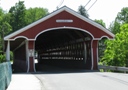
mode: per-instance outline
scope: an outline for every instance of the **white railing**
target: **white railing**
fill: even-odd
[[[101,69],[105,70],[103,71],[111,70],[118,71],[122,71],[126,73],[127,71],[128,73],[128,67],[124,67],[112,66],[99,65],[98,66],[99,71]]]

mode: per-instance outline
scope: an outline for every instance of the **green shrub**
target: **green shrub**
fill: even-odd
[[[0,63],[6,62],[6,56],[1,54],[0,55]]]

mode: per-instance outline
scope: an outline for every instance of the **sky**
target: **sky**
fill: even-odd
[[[90,3],[85,7],[87,11],[88,9],[89,18],[93,20],[98,19],[102,19],[105,23],[107,27],[108,27],[111,22],[114,21],[115,17],[116,17],[118,12],[120,12],[123,7],[128,7],[128,0],[98,0],[97,1],[89,10],[89,8],[96,0],[90,0]],[[51,12],[55,11],[62,1],[63,0],[20,0],[21,1],[25,1],[24,3],[26,7],[26,8],[35,7],[40,7],[47,8],[49,12]],[[59,7],[65,6],[65,5],[70,8],[76,11],[78,11],[78,7],[81,5],[85,6],[89,0],[64,0],[63,4]],[[3,9],[3,10],[7,11],[11,8],[10,7],[15,5],[15,3],[19,1],[19,0],[0,0],[0,7],[4,8]]]

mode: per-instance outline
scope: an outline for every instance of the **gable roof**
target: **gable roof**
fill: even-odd
[[[31,28],[36,25],[54,16],[63,11],[65,11],[77,17],[78,18],[83,19],[81,20],[85,21],[90,24],[98,28],[111,36],[113,37],[116,36],[112,33],[110,31],[99,24],[90,19],[85,17],[81,15],[75,11],[71,9],[66,6],[63,7],[49,14],[41,19],[38,20],[32,23],[27,26],[25,26],[25,27],[20,29],[15,32],[13,32],[13,33],[8,35],[4,37],[4,40],[8,40],[12,37],[21,33],[22,32],[23,32],[29,29],[30,28]]]

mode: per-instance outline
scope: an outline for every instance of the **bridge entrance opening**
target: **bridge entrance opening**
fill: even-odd
[[[60,29],[50,30],[40,34],[37,38],[35,42],[35,49],[38,54],[38,55],[37,59],[39,64],[43,66],[43,65],[47,65],[59,67],[64,68],[81,69],[91,69],[92,64],[91,51],[91,46],[92,36],[87,33],[79,30],[73,29],[65,29],[64,28]]]

